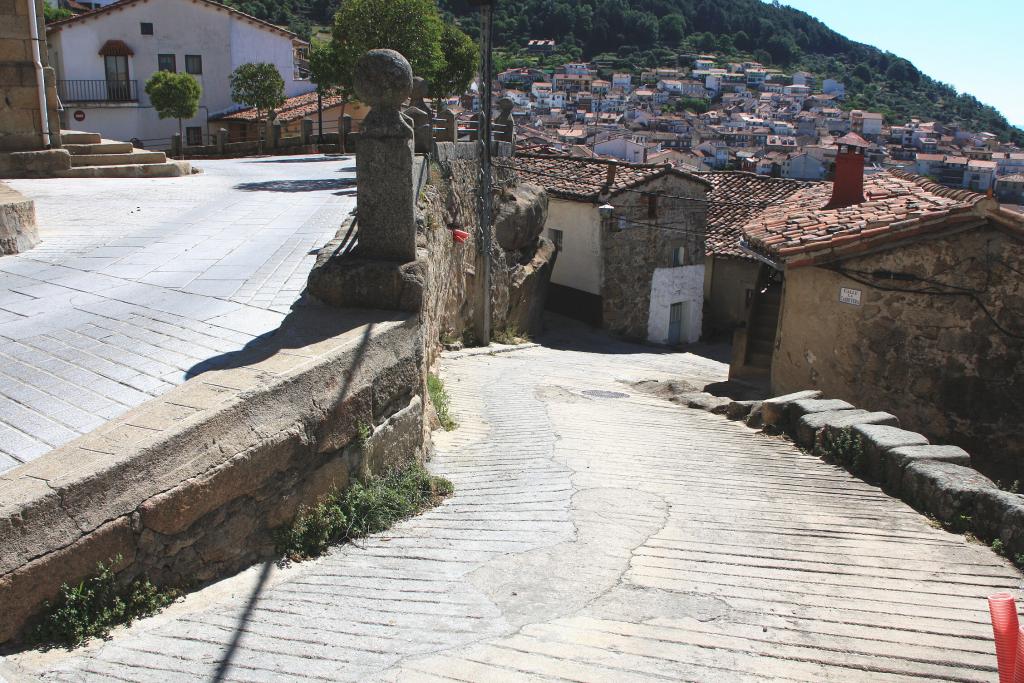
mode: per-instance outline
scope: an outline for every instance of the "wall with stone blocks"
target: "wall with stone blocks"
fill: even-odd
[[[223,359],[227,368],[205,373],[78,440],[0,477],[0,644],[16,636],[45,600],[54,598],[62,582],[73,583],[94,572],[96,563],[120,555],[119,577],[126,580],[145,573],[158,585],[198,585],[274,556],[273,532],[291,522],[298,508],[357,477],[424,455],[422,387],[425,372],[422,330],[415,316],[305,307],[292,314],[266,345]],[[373,434],[363,447],[356,442],[360,424],[373,426]]]
[[[36,224],[36,218],[34,202],[0,182],[0,256],[14,254],[28,250],[37,244],[39,240]]]
[[[23,151],[43,148],[38,89],[41,85],[33,62],[34,52],[30,37],[29,4],[35,2],[40,36],[44,35],[42,14],[43,0],[0,0],[0,91],[3,95],[0,99],[0,152]],[[48,127],[51,131],[58,132],[55,83],[52,69],[45,68],[47,91],[50,95]],[[40,52],[41,63],[47,67],[45,41]]]

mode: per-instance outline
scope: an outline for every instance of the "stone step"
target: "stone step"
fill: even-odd
[[[72,156],[87,155],[110,154],[129,154],[135,149],[131,143],[104,139],[99,143],[91,144],[63,144],[63,148],[67,150]]]
[[[62,144],[97,144],[101,143],[101,136],[95,133],[70,130],[61,130],[61,138]]]
[[[124,154],[90,154],[71,156],[72,167],[93,166],[149,164],[159,164],[167,162],[166,155],[162,152],[140,151],[135,151]]]
[[[88,177],[93,178],[148,178],[175,177],[189,175],[192,171],[190,163],[186,161],[168,161],[163,163],[81,166],[58,172],[57,177],[76,178]]]

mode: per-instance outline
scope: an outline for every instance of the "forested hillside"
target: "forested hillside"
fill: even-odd
[[[496,43],[503,51],[497,63],[501,66],[530,59],[519,52],[530,38],[553,38],[559,43],[559,52],[543,60],[549,66],[570,59],[595,59],[611,68],[637,67],[673,64],[680,52],[714,52],[733,60],[747,57],[788,70],[804,69],[822,77],[836,78],[847,84],[847,107],[881,111],[893,122],[913,117],[959,123],[970,129],[993,132],[1024,145],[1024,130],[1012,127],[997,110],[920,72],[912,63],[893,54],[848,39],[807,14],[777,3],[768,4],[757,0],[511,0],[499,0],[495,23]],[[228,0],[229,4],[268,20],[287,24],[307,35],[311,25],[328,23],[340,0]],[[471,34],[475,30],[478,13],[466,0],[438,0],[442,9],[455,17]]]

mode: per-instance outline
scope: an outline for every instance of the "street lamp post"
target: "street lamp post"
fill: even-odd
[[[482,308],[478,325],[478,337],[483,345],[489,345],[491,337],[491,290],[492,200],[492,165],[491,161],[492,147],[491,121],[492,99],[492,58],[493,12],[495,0],[470,0],[470,4],[480,8],[481,46],[481,66],[480,71],[482,116],[479,137],[483,144],[481,161],[480,198],[480,213],[482,264]]]

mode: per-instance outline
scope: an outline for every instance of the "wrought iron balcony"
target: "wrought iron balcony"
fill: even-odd
[[[57,80],[57,86],[58,94],[62,103],[105,102],[138,102],[137,80]]]

